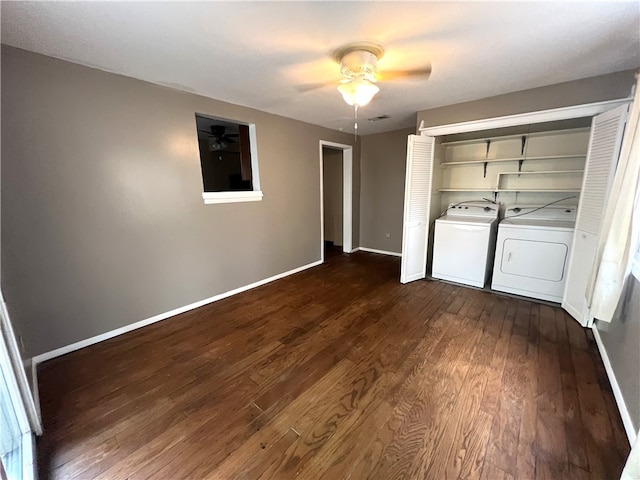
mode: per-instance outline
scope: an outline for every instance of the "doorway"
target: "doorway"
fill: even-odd
[[[352,158],[353,146],[341,144],[321,140],[319,152],[320,156],[320,184],[321,260],[325,262],[325,242],[336,247],[340,246],[343,252],[352,253],[352,180],[353,162]]]

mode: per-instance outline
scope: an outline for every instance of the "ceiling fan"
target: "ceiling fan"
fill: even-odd
[[[309,91],[331,85],[336,85],[346,103],[354,107],[355,123],[355,129],[357,133],[357,116],[358,108],[368,104],[380,89],[376,82],[395,80],[413,77],[422,77],[426,80],[431,75],[431,66],[428,62],[423,68],[400,70],[378,70],[377,62],[384,56],[384,48],[378,44],[367,42],[357,42],[344,45],[335,50],[332,56],[335,61],[340,64],[340,71],[342,79],[321,83],[302,86],[300,91]]]
[[[367,42],[356,42],[341,46],[333,52],[332,57],[340,66],[341,79],[321,83],[317,83],[300,87],[300,91],[309,91],[327,86],[336,85],[346,102],[350,105],[358,107],[366,105],[379,90],[376,82],[395,80],[412,77],[422,77],[427,80],[431,73],[431,65],[427,64],[423,68],[400,70],[378,70],[377,62],[384,56],[384,48],[378,44]]]
[[[238,141],[233,138],[239,136],[239,134],[234,134],[232,133],[226,134],[226,127],[223,125],[210,125],[210,131],[204,130],[199,130],[199,132],[208,135],[208,137],[214,137],[209,139],[209,147],[210,151],[216,151],[225,149],[229,144],[233,144]]]
[[[223,125],[210,125],[210,131],[204,130],[200,130],[198,131],[214,138],[216,141],[230,143],[236,143],[233,137],[237,137],[240,135],[231,133],[226,135],[226,127]]]

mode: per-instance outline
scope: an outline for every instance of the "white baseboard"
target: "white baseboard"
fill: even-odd
[[[630,445],[634,445],[636,439],[636,435],[630,415],[625,403],[624,399],[608,356],[606,349],[595,324],[591,327],[593,332],[596,343],[604,364],[606,372],[610,382],[612,389],[623,423]]]
[[[369,248],[365,247],[359,247],[359,250],[366,252],[394,256],[401,257],[402,255],[401,253],[382,250]]]
[[[74,343],[33,357],[33,368],[37,368],[37,364],[80,349],[123,334],[191,310],[274,281],[285,277],[322,264],[321,259],[314,262],[238,288],[204,299],[193,303],[119,328],[84,340],[79,341]]]

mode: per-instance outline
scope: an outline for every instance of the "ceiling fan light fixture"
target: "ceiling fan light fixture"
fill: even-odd
[[[212,151],[219,151],[225,149],[228,145],[223,141],[219,139],[209,140],[209,150]]]
[[[360,107],[368,104],[379,91],[379,87],[365,78],[359,77],[339,85],[338,90],[342,95],[346,103],[352,106]]]

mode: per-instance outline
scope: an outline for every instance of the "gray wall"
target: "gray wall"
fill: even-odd
[[[319,139],[352,145],[354,136],[327,129],[3,46],[2,51],[2,288],[16,329],[23,335],[28,355],[37,355],[251,283],[320,259],[320,214]],[[256,124],[260,177],[264,198],[262,202],[204,205],[194,112]],[[358,246],[359,184],[354,185],[354,245]],[[359,149],[354,149],[354,180],[359,178]]]
[[[634,82],[634,69],[620,72],[521,91],[459,104],[419,111],[417,115],[417,128],[423,119],[426,126],[435,126],[503,116],[603,101],[629,97]]]
[[[323,212],[324,216],[324,240],[331,241],[337,246],[343,246],[343,154],[341,150],[323,147],[323,192],[324,208]]]
[[[636,433],[640,428],[640,294],[640,282],[632,278],[625,294],[611,323],[601,322],[596,322],[596,326],[606,350],[628,410]]]
[[[402,228],[407,137],[416,131],[413,129],[404,129],[390,132],[361,137],[361,203],[360,246],[369,248],[400,253],[402,248]],[[385,233],[390,233],[391,237],[387,239]]]

